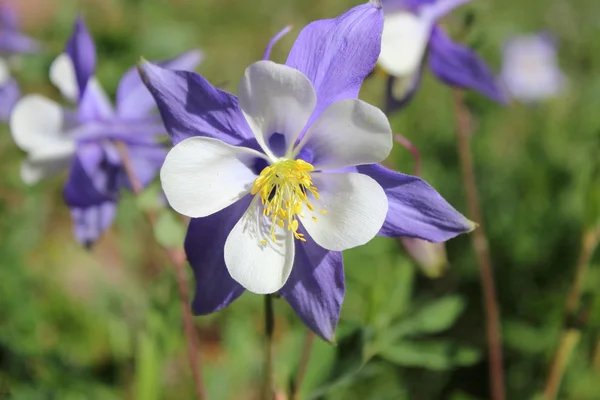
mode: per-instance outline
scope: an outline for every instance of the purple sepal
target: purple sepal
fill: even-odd
[[[81,97],[78,106],[78,116],[80,122],[99,121],[106,121],[111,119],[114,115],[114,111],[109,99],[106,96],[99,84],[88,85],[85,91]]]
[[[301,31],[289,54],[286,64],[303,72],[312,82],[317,94],[317,106],[310,120],[315,119],[331,104],[339,100],[357,97],[363,81],[373,69],[380,53],[383,24],[383,14],[381,8],[372,3],[368,3],[353,8],[337,18],[312,22]]]
[[[447,84],[461,88],[474,90],[499,103],[506,104],[508,100],[500,85],[486,64],[478,55],[468,48],[464,46],[453,42],[441,28],[435,26],[429,44],[429,65],[434,75]]]
[[[119,83],[116,97],[117,111],[120,118],[129,119],[141,118],[150,113],[157,105],[148,90],[144,85],[141,79],[137,68],[133,67],[125,73]],[[192,70],[196,69],[204,57],[202,52],[198,50],[193,50],[182,54],[175,58],[165,61],[155,63],[164,68],[175,70]]]
[[[167,149],[155,143],[149,143],[147,144],[131,144],[127,146],[128,153],[131,165],[136,176],[139,181],[144,187],[151,183],[158,174],[167,154]],[[118,187],[125,187],[132,190],[132,186],[124,168],[120,168],[118,182]]]
[[[339,318],[345,290],[343,263],[341,252],[331,252],[317,245],[307,234],[307,242],[296,242],[296,254],[291,274],[288,280],[280,292],[306,326],[327,342],[335,342],[335,331]]]
[[[21,33],[20,28],[19,18],[15,8],[8,3],[4,1],[0,3],[0,53],[7,54],[19,54],[34,53],[39,51],[41,46],[37,41]]]
[[[112,150],[105,148],[101,143],[89,142],[78,145],[76,156],[73,160],[69,173],[68,180],[63,192],[63,196],[67,205],[73,208],[85,208],[98,205],[108,201],[116,201],[118,197],[118,189],[116,185],[116,176],[119,166],[116,164]]]
[[[224,244],[231,230],[247,209],[251,200],[249,195],[223,210],[204,218],[191,219],[185,241],[185,249],[188,260],[194,273],[196,290],[192,305],[193,312],[197,315],[203,315],[215,312],[227,306],[236,299],[244,292],[244,288],[230,276],[224,261]]]
[[[94,74],[96,63],[96,51],[94,42],[82,18],[78,17],[75,23],[72,34],[65,48],[65,52],[71,59],[75,72],[80,97],[83,97],[87,85],[89,80]]]
[[[195,136],[212,137],[233,145],[248,145],[248,142],[255,142],[254,137],[239,107],[237,97],[214,87],[204,78],[198,74],[192,72],[168,70],[144,61],[139,67],[141,77],[155,99],[164,123],[174,145],[187,138]]]
[[[390,75],[387,78],[386,84],[385,105],[385,111],[388,115],[403,108],[408,105],[417,92],[421,82],[422,76],[421,68],[414,76],[405,78],[411,81],[404,83],[407,87],[403,95],[398,98],[396,98],[394,91],[394,85],[396,85],[399,78]]]
[[[399,173],[385,168],[377,164],[356,167],[358,172],[366,174],[376,180],[383,188],[388,198],[389,207],[387,216],[379,235],[390,237],[408,237],[417,238],[433,242],[439,242],[446,241],[460,234],[472,231],[477,226],[456,210],[432,187],[420,178]]]
[[[0,86],[0,121],[5,122],[9,121],[11,112],[14,106],[20,97],[20,90],[16,80],[11,78],[7,82]]]
[[[75,207],[71,208],[71,217],[73,221],[73,229],[76,240],[87,249],[90,249],[96,241],[100,238],[103,233],[109,229],[113,222],[116,214],[116,206],[114,202],[108,201],[100,204],[83,208],[79,208]]]

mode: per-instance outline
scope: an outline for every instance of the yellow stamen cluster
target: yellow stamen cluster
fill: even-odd
[[[254,182],[251,191],[252,195],[259,194],[263,207],[263,215],[271,219],[270,235],[275,243],[275,225],[293,232],[295,238],[301,241],[306,241],[303,234],[297,232],[299,224],[297,218],[298,216],[303,217],[302,212],[304,204],[310,211],[314,209],[308,198],[311,193],[318,201],[319,197],[317,189],[313,184],[309,173],[315,169],[312,165],[302,160],[282,160],[264,168]],[[266,240],[262,240],[262,244],[266,244]]]

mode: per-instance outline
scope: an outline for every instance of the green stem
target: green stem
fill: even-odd
[[[492,262],[480,207],[470,140],[470,114],[463,101],[462,93],[457,89],[454,94],[454,102],[456,117],[458,150],[462,172],[463,185],[466,191],[468,216],[480,225],[472,234],[473,247],[479,267],[480,277],[486,321],[489,361],[490,366],[489,370],[491,385],[491,400],[505,400],[503,359],[500,330],[500,314],[495,287]]]
[[[274,396],[274,382],[273,359],[273,336],[275,324],[274,316],[273,301],[272,295],[265,295],[264,298],[265,324],[265,337],[266,341],[265,346],[265,363],[263,395],[262,398],[266,400],[272,400]]]
[[[314,343],[315,335],[310,329],[307,333],[304,345],[302,352],[302,357],[299,365],[297,374],[296,379],[293,385],[291,393],[290,400],[298,400],[299,393],[307,371],[313,344]]]
[[[186,261],[186,257],[183,249],[164,248],[171,261],[175,270],[182,314],[184,331],[186,337],[187,353],[192,373],[197,400],[206,400],[206,393],[203,382],[203,378],[198,339],[197,334],[194,327],[193,318],[189,305],[189,291],[184,269]],[[121,142],[115,142],[116,147],[121,156],[124,168],[131,185],[132,189],[136,196],[141,194],[143,190],[143,185],[135,173],[126,145]],[[150,211],[146,211],[146,217],[152,226],[156,226],[156,215]]]
[[[575,269],[575,273],[572,285],[567,298],[564,317],[565,321],[574,321],[577,317],[583,287],[592,255],[597,247],[600,240],[600,226],[593,229],[587,229],[583,234],[580,252]],[[552,400],[556,399],[563,377],[565,371],[572,354],[578,344],[581,334],[581,326],[575,327],[569,327],[565,327],[550,369],[549,375],[545,386],[543,399],[548,400]]]

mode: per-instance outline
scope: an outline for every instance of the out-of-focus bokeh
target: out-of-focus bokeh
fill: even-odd
[[[565,91],[553,99],[531,105],[515,102],[504,108],[474,93],[466,93],[466,102],[473,114],[473,150],[482,206],[493,259],[501,313],[508,399],[530,399],[542,393],[563,327],[564,302],[572,281],[584,230],[598,223],[600,198],[600,3],[596,0],[507,0],[500,2],[474,1],[443,20],[448,31],[478,51],[496,71],[500,71],[503,44],[512,37],[547,30],[555,37],[561,66],[569,81]],[[114,228],[89,252],[73,240],[69,213],[60,196],[65,175],[29,188],[20,181],[19,165],[23,157],[3,125],[0,134],[0,398],[23,399],[192,399],[194,391],[187,359],[174,274],[141,210],[143,201],[125,193]],[[487,399],[489,390],[484,321],[478,270],[468,234],[447,243],[449,266],[441,279],[427,279],[395,240],[378,238],[366,246],[345,252],[347,290],[335,347],[316,341],[302,393],[305,399]],[[283,62],[299,30],[312,20],[334,17],[361,2],[337,0],[81,0],[18,0],[24,30],[44,43],[45,53],[21,57],[16,75],[25,93],[39,92],[59,100],[59,93],[48,82],[49,63],[62,51],[78,12],[84,16],[98,47],[98,78],[112,95],[121,75],[141,58],[162,60],[197,46],[207,55],[199,71],[215,85],[234,92],[245,68],[260,58],[270,37],[290,23],[295,29],[274,48],[273,60]],[[209,399],[252,399],[258,396],[262,374],[262,304],[260,296],[245,294],[226,310],[196,320]],[[423,158],[422,176],[458,209],[467,213],[457,154],[453,92],[426,73],[421,90],[406,108],[390,117],[394,129],[417,145]],[[568,323],[583,333],[563,379],[559,399],[591,400],[600,398],[600,257],[596,254],[584,282],[581,317]],[[276,301],[276,384],[284,393],[291,386],[306,331],[285,301]],[[364,84],[361,98],[382,108],[386,80],[376,74]],[[397,145],[387,164],[410,174],[414,164],[409,152]],[[166,221],[161,236],[171,238],[182,233],[177,224]]]

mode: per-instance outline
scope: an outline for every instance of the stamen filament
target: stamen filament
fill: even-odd
[[[303,242],[307,241],[303,234],[298,232],[299,224],[297,217],[303,218],[302,212],[304,205],[311,211],[315,210],[307,196],[312,195],[316,200],[320,198],[317,189],[313,184],[310,174],[314,169],[311,164],[299,159],[300,160],[282,160],[264,168],[254,182],[250,194],[260,196],[263,207],[262,214],[271,220],[270,236],[274,242],[276,241],[275,228],[276,226],[293,232],[295,238]],[[267,240],[262,240],[261,244],[265,245]],[[320,214],[325,214],[326,210],[322,210]],[[315,222],[317,218],[311,217]]]

